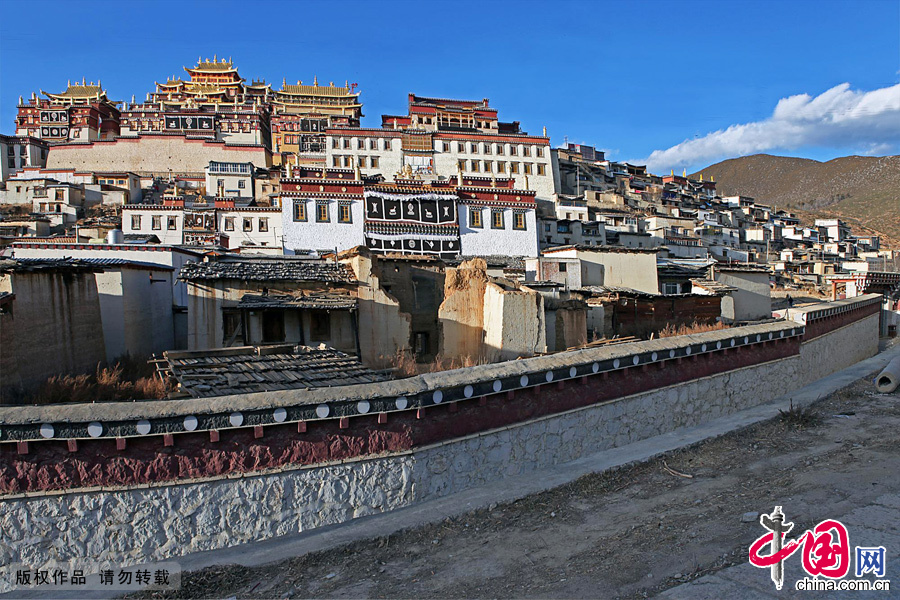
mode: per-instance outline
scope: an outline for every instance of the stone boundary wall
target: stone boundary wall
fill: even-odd
[[[683,427],[695,425],[751,406],[784,392],[784,382],[798,380],[799,357],[794,356],[619,399],[388,456],[353,459],[342,463],[287,469],[280,472],[125,489],[93,489],[11,498],[0,502],[0,525],[8,542],[0,547],[0,565],[23,563],[36,567],[48,562],[80,559],[95,569],[98,563],[133,564],[164,559],[303,531],[393,509],[471,488],[497,478],[523,474]],[[0,592],[8,590],[9,575],[0,566]]]
[[[838,370],[849,360],[869,356],[877,350],[877,313],[799,345],[804,330],[791,321],[632,344],[632,367],[625,370],[622,357],[606,358],[615,369],[603,372],[597,351],[579,351],[530,359],[546,370],[537,371],[525,361],[473,368],[493,382],[544,376],[540,383],[487,397],[465,392],[472,369],[431,375],[448,377],[442,383],[462,385],[462,396],[471,401],[427,409],[443,411],[431,427],[454,434],[454,438],[415,445],[410,449],[307,465],[289,464],[273,470],[200,478],[188,470],[178,481],[116,487],[79,488],[0,495],[0,528],[4,533],[0,564],[27,563],[33,568],[54,560],[80,559],[130,564],[234,545],[341,522],[461,491],[497,478],[522,474],[739,411],[802,387],[809,378],[802,370],[817,365],[816,377]],[[471,415],[521,411],[530,397],[532,406],[550,404],[556,410],[550,414],[529,413],[516,422],[468,433],[451,425]],[[13,457],[28,440],[5,444],[0,467],[9,469]],[[562,410],[564,398],[575,397],[584,389],[593,402]],[[427,432],[429,425],[425,407],[405,411]],[[860,349],[853,357],[828,346],[859,342]],[[685,371],[689,379],[661,386],[671,372]],[[754,365],[723,367],[728,361],[740,362],[742,355],[757,359]],[[0,566],[0,591],[8,590],[9,578]],[[647,380],[655,387],[629,394],[642,380]],[[768,348],[770,360],[759,360],[757,352]],[[518,369],[502,376],[491,368]],[[380,424],[380,417],[371,414],[366,422]],[[58,440],[46,440],[33,446],[60,444]],[[332,419],[340,430],[347,417]],[[589,383],[606,381],[611,391]],[[59,407],[43,407],[43,418]],[[439,390],[425,388],[432,401]],[[55,467],[52,455],[40,460]],[[453,399],[452,385],[442,389]],[[388,384],[411,386],[406,380]],[[622,347],[602,350],[619,353]],[[595,376],[580,375],[581,368]],[[760,345],[751,352],[751,341]],[[660,361],[665,351],[670,360]]]

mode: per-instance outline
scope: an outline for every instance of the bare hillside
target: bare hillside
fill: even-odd
[[[871,231],[882,235],[895,246],[900,246],[900,156],[873,157],[849,156],[822,162],[806,159],[760,154],[723,161],[710,166],[695,174],[715,178],[720,195],[741,195],[752,196],[760,202],[795,211],[807,219],[830,217],[842,218],[854,227],[855,232]]]

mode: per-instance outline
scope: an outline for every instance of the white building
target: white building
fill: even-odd
[[[219,197],[236,198],[253,198],[254,192],[254,165],[249,162],[221,162],[211,161],[205,169],[205,178],[207,195]]]
[[[5,181],[26,167],[42,167],[46,165],[48,150],[48,144],[39,138],[24,136],[9,136],[0,134],[0,183]]]
[[[537,256],[537,232],[535,192],[513,189],[513,180],[458,176],[451,180],[441,181],[398,178],[392,183],[365,181],[351,170],[301,167],[282,180],[281,204],[286,252],[304,253],[314,250],[344,250],[363,245],[373,252],[400,252],[408,254],[427,254],[450,258],[460,255],[473,256]]]
[[[657,249],[632,249],[608,247],[570,246],[546,249],[540,261],[534,263],[536,268],[538,264],[543,265],[546,259],[578,259],[578,266],[574,272],[571,266],[566,268],[566,282],[570,290],[588,286],[624,287],[652,294],[659,294],[657,270]],[[534,276],[537,280],[546,279],[557,280],[547,277],[546,273],[535,272]],[[528,266],[526,266],[526,279],[528,276]]]
[[[187,206],[179,205],[129,205],[124,207],[122,213],[122,226],[124,234],[156,235],[163,245],[205,245],[218,244],[232,250],[251,248],[282,248],[284,242],[281,209],[272,207],[235,206],[233,202],[219,201],[212,204]]]

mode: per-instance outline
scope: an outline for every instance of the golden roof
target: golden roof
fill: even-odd
[[[293,85],[283,84],[282,88],[279,93],[291,95],[318,96],[344,96],[351,97],[359,94],[351,94],[349,87],[322,86],[314,85]]]
[[[193,83],[186,86],[185,93],[200,94],[222,94],[227,92],[222,86],[213,84],[201,84]]]
[[[207,60],[203,61],[199,60],[196,66],[191,68],[184,67],[185,71],[189,72],[194,71],[217,72],[221,73],[222,72],[236,71],[231,61],[226,61],[224,59],[220,62],[215,59],[215,56],[213,61]]]
[[[100,85],[83,85],[79,84],[73,85],[69,84],[65,92],[54,94],[42,91],[42,93],[52,98],[66,98],[71,99],[98,98],[106,94]]]

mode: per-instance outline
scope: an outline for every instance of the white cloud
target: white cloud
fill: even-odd
[[[780,99],[770,118],[755,122],[733,125],[692,140],[688,140],[664,150],[657,150],[641,162],[647,164],[651,172],[662,172],[670,169],[702,165],[728,158],[777,150],[790,150],[803,147],[846,148],[849,153],[872,153],[896,151],[900,148],[900,84],[867,92],[850,90],[850,83],[842,83],[814,97],[804,93]]]

